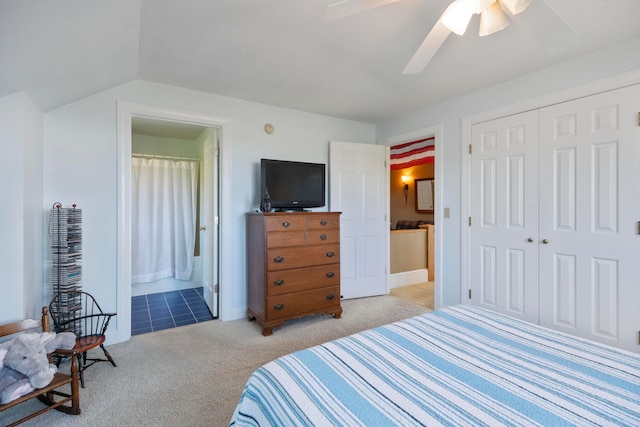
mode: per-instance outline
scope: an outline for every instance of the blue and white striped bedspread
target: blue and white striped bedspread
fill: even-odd
[[[277,359],[256,370],[248,380],[230,424],[240,426],[381,426],[442,425],[459,426],[482,425],[558,426],[571,425],[617,425],[640,426],[640,356],[632,353],[566,335],[479,308],[460,305],[439,310],[306,349]]]

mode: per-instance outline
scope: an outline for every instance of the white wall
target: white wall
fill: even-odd
[[[44,244],[42,237],[48,231],[44,228],[48,223],[48,211],[42,212],[43,188],[43,114],[39,109],[26,95],[23,104],[24,118],[22,123],[23,129],[23,210],[23,263],[24,304],[23,317],[30,317],[39,318],[43,305],[48,305],[50,298],[45,295],[43,300],[43,286],[46,274],[45,266],[49,265],[42,253],[49,253],[48,248]]]
[[[372,125],[312,114],[143,81],[134,81],[73,103],[45,114],[44,155],[44,206],[49,206],[54,200],[66,204],[77,203],[83,210],[83,287],[95,295],[107,311],[116,310],[117,159],[117,119],[116,102],[120,100],[224,118],[232,123],[231,172],[221,177],[221,181],[227,180],[231,193],[230,218],[221,218],[221,227],[228,227],[232,235],[233,247],[221,249],[231,252],[231,264],[222,267],[231,269],[232,283],[221,283],[222,292],[231,292],[231,307],[227,307],[237,319],[246,316],[246,260],[245,213],[259,207],[259,159],[263,157],[291,160],[328,162],[328,140],[340,140],[375,144],[375,129]],[[271,136],[263,131],[265,123],[272,123],[276,130]]]
[[[555,99],[554,94],[579,85],[592,85],[595,91],[600,86],[597,81],[604,78],[640,69],[640,38],[635,38],[608,49],[596,52],[504,83],[394,120],[379,124],[376,129],[378,140],[383,140],[424,127],[442,123],[444,130],[441,150],[443,168],[440,172],[443,204],[439,206],[441,218],[444,207],[450,209],[450,218],[444,218],[442,222],[442,238],[441,259],[442,271],[436,273],[442,293],[442,306],[455,304],[461,302],[461,232],[466,223],[461,216],[462,163],[464,159],[461,147],[462,135],[462,121],[465,117],[485,111],[496,109],[509,109],[513,112],[519,111],[520,105],[530,105],[532,98]]]
[[[132,153],[141,154],[147,154],[163,156],[169,156],[202,159],[203,148],[202,147],[203,143],[200,138],[192,140],[175,138],[154,136],[137,134],[132,134]]]
[[[0,214],[0,233],[3,243],[0,248],[0,269],[2,276],[0,283],[0,321],[7,322],[28,317],[38,318],[43,302],[42,290],[43,282],[43,213],[41,205],[43,176],[42,171],[42,114],[23,91],[0,99],[0,145],[2,152],[0,159],[0,194],[3,204]]]

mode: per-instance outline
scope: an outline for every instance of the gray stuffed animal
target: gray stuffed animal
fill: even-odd
[[[58,334],[45,332],[46,333],[28,333],[20,335],[6,342],[0,344],[0,403],[5,404],[38,388],[44,387],[51,382],[57,369],[55,365],[49,363],[47,355],[57,349],[71,349],[75,345],[76,335],[70,332],[63,332]]]

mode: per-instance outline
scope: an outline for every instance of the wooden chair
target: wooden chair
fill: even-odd
[[[114,360],[104,346],[106,331],[111,318],[117,313],[104,313],[93,296],[87,292],[79,291],[64,291],[57,294],[50,303],[49,310],[54,323],[54,328],[56,332],[70,331],[76,333],[77,339],[74,349],[77,353],[77,358],[79,362],[79,371],[81,386],[85,388],[84,377],[85,369],[97,362],[108,361],[115,367],[117,366]],[[101,348],[107,358],[89,358],[87,352],[97,347]]]
[[[47,406],[11,424],[3,424],[7,420],[2,420],[2,425],[14,426],[37,416],[52,409],[58,410],[69,414],[76,415],[80,414],[79,391],[78,383],[79,375],[79,365],[77,359],[77,354],[75,350],[64,350],[60,349],[51,354],[63,357],[71,357],[70,374],[56,373],[50,384],[12,401],[0,406],[0,412],[36,397]],[[0,337],[5,337],[24,332],[50,332],[50,326],[47,307],[43,307],[41,320],[27,319],[3,325],[0,325]],[[69,392],[63,391],[66,385],[69,385]]]

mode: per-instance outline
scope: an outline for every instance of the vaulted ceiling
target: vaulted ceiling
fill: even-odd
[[[515,24],[487,37],[478,37],[478,16],[474,17],[464,36],[450,35],[424,72],[405,76],[401,71],[451,0],[403,0],[336,21],[325,19],[325,10],[334,0],[0,0],[0,97],[23,89],[45,111],[132,80],[141,79],[273,105],[371,123],[387,120],[514,78],[640,35],[640,0],[542,0],[566,22],[579,36],[579,42],[562,54],[550,55]]]

